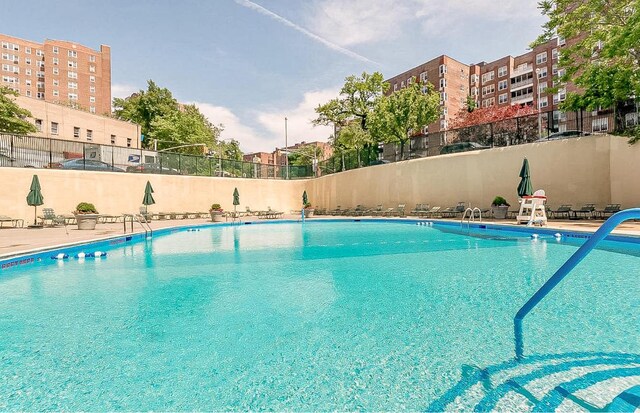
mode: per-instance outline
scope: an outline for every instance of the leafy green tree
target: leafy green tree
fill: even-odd
[[[337,138],[339,147],[343,149],[343,151],[355,151],[357,154],[357,158],[358,166],[362,166],[361,157],[361,151],[366,147],[373,145],[374,141],[369,131],[363,130],[359,123],[352,122],[340,130],[340,133]]]
[[[367,118],[373,110],[376,100],[384,94],[389,87],[388,83],[384,82],[384,78],[382,74],[378,72],[371,74],[365,72],[359,77],[352,75],[345,78],[345,83],[340,92],[339,97],[317,107],[318,118],[314,120],[314,124],[327,125],[331,124],[338,125],[342,125],[346,120],[357,118],[359,121],[363,130],[367,130]]]
[[[155,134],[153,123],[159,119],[165,118],[169,118],[179,112],[179,104],[170,91],[166,88],[161,88],[149,79],[146,91],[142,90],[125,99],[119,98],[113,98],[114,116],[119,119],[133,122],[141,125],[141,131],[145,136],[143,146],[148,148],[152,146],[152,139],[159,139]]]
[[[0,86],[0,132],[12,134],[18,134],[22,135],[38,131],[34,125],[25,119],[33,116],[28,110],[19,107],[11,96],[18,96],[17,92],[4,86]]]
[[[560,49],[559,65],[567,71],[559,80],[564,84],[571,82],[579,88],[578,92],[570,93],[561,108],[569,110],[586,109],[592,110],[598,107],[613,107],[618,113],[621,104],[633,96],[640,97],[640,0],[579,0],[544,0],[539,3],[540,11],[549,19],[543,26],[544,32],[534,43],[534,45],[543,43],[558,35],[567,40],[566,46]]]
[[[180,152],[198,154],[202,154],[204,147],[210,148],[215,146],[221,131],[219,128],[211,124],[207,118],[201,113],[195,105],[184,105],[182,110],[166,114],[160,117],[156,117],[150,124],[150,128],[153,138],[158,139],[158,149],[168,148],[183,145],[191,145],[202,144],[203,148],[194,146],[183,148]]]
[[[422,91],[423,85],[414,80],[412,84],[388,96],[384,96],[378,99],[373,112],[368,121],[370,134],[380,141],[387,143],[395,143],[400,144],[400,157],[404,160],[404,147],[412,134],[418,133],[421,128],[437,120],[441,114],[440,99],[439,93],[429,84],[425,92]]]
[[[296,151],[289,154],[289,165],[296,166],[311,166],[314,159],[321,160],[323,155],[323,149],[315,145],[304,145],[294,150]]]
[[[237,140],[233,139],[229,141],[219,141],[217,146],[218,150],[222,150],[223,158],[231,160],[242,161],[243,157],[243,153],[240,148]]]

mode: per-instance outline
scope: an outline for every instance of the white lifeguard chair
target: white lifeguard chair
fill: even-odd
[[[528,227],[536,224],[541,226],[547,224],[546,207],[546,198],[544,190],[538,190],[532,195],[523,197],[521,201],[519,213],[516,218],[518,224],[526,222]]]

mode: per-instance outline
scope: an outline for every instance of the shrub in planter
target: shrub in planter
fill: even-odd
[[[313,216],[314,210],[310,202],[306,202],[303,207],[304,209],[305,217],[309,217]]]
[[[95,229],[99,216],[96,207],[91,203],[82,202],[78,204],[74,213],[79,230],[91,230]]]
[[[496,196],[493,201],[491,207],[492,205],[492,212],[495,219],[505,219],[510,205],[506,200],[506,199],[500,196]]]
[[[223,209],[222,209],[220,204],[214,203],[213,205],[212,203],[210,210],[209,210],[211,218],[213,222],[220,222],[223,213]]]

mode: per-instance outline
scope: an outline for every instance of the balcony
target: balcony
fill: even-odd
[[[522,104],[526,103],[533,102],[533,93],[527,93],[529,94],[525,94],[518,96],[512,96],[511,99],[511,104],[513,105],[518,104]]]
[[[512,71],[511,74],[511,78],[515,77],[532,72],[533,72],[533,65],[529,64],[525,65],[523,65],[519,66]]]
[[[513,83],[511,85],[510,90],[513,91],[524,88],[525,87],[533,85],[533,78],[528,78],[530,79],[526,79],[519,82]]]

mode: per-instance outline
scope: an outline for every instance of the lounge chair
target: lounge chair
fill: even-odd
[[[364,212],[366,209],[363,205],[359,204],[355,207],[356,208],[346,210],[344,214],[344,215],[357,216],[361,216]]]
[[[340,206],[339,204],[336,208],[336,209],[328,211],[328,214],[333,216],[337,215],[341,215],[343,211]]]
[[[44,214],[38,217],[40,221],[40,225],[45,226],[49,226],[66,225],[66,217],[62,215],[57,215],[52,208],[43,208],[42,213]]]
[[[382,215],[384,211],[383,206],[382,204],[378,204],[375,208],[372,208],[364,212],[363,215],[377,216],[381,216]]]
[[[415,209],[410,212],[410,215],[415,216],[424,216],[429,209],[429,205],[427,204],[416,204],[416,205]]]
[[[536,190],[532,196],[526,196],[522,198],[518,215],[515,220],[518,224],[526,222],[528,227],[536,224],[541,225],[546,225],[547,221],[546,210],[545,204],[547,199],[544,190]]]
[[[594,212],[596,208],[594,203],[589,203],[582,206],[581,209],[573,211],[573,218],[575,219],[579,219],[583,218],[585,219],[589,219],[593,217],[593,212]]]
[[[0,227],[1,229],[4,225],[6,223],[10,224],[13,228],[19,227],[23,227],[24,225],[24,220],[20,219],[11,218],[11,217],[3,215],[0,215]]]
[[[454,207],[449,207],[444,210],[441,211],[441,216],[444,218],[455,218],[459,216],[461,217],[464,212],[466,209],[466,203],[464,202],[460,202]]]
[[[565,218],[569,219],[572,213],[572,205],[570,204],[563,204],[556,210],[552,210],[550,211],[551,215],[550,216],[555,219],[556,218]]]
[[[406,216],[405,211],[405,204],[400,204],[395,208],[391,208],[391,211],[388,211],[387,216],[391,216],[404,217]]]
[[[428,211],[427,210],[424,216],[428,218],[433,218],[440,217],[441,215],[441,207],[439,206],[433,206],[435,207],[431,207]]]
[[[620,211],[621,209],[621,204],[607,204],[607,206],[602,210],[598,210],[594,211],[595,218],[603,219],[607,219],[608,218],[612,215]]]

